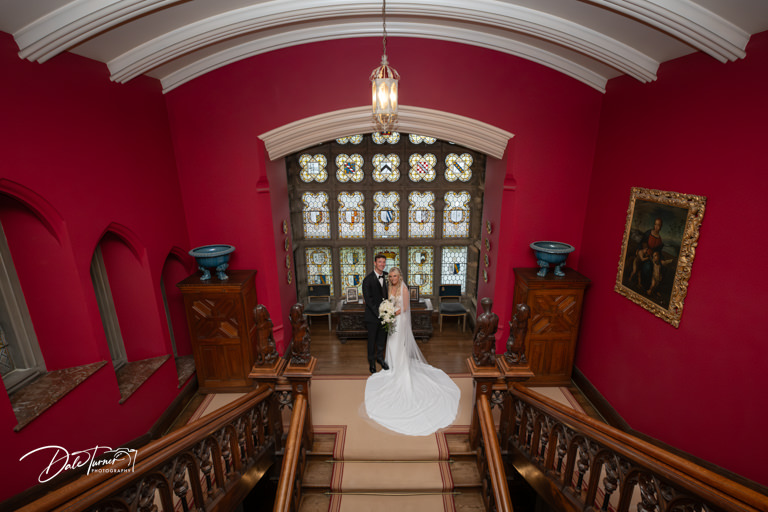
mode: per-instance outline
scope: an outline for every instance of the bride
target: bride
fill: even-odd
[[[389,272],[389,294],[394,303],[396,313],[393,331],[388,336],[386,347],[386,360],[390,370],[383,370],[370,376],[367,381],[365,391],[365,408],[369,417],[386,428],[402,434],[417,436],[428,435],[451,424],[456,418],[460,394],[458,387],[443,371],[428,364],[417,346],[412,332],[409,293],[399,268],[393,267]]]

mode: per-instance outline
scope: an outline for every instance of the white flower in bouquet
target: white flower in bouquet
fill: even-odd
[[[381,303],[379,307],[379,318],[381,322],[388,334],[394,333],[395,307],[393,301],[389,299],[384,299]]]

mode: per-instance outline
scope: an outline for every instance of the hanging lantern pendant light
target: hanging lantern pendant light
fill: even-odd
[[[398,82],[400,77],[397,71],[389,66],[386,51],[386,0],[383,0],[382,16],[383,22],[383,54],[380,66],[373,70],[370,77],[372,88],[372,104],[374,121],[379,131],[390,131],[396,124],[398,112]]]

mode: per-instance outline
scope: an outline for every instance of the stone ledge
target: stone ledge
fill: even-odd
[[[106,360],[94,363],[49,372],[37,378],[12,395],[10,399],[18,424],[14,427],[14,431],[19,431],[92,375],[106,364]]]

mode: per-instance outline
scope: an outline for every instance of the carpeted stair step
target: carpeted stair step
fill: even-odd
[[[385,493],[398,492],[439,493],[453,490],[453,482],[451,476],[450,461],[336,461],[334,465],[334,473],[342,478],[334,477],[331,491],[348,493],[353,492],[376,492]]]

